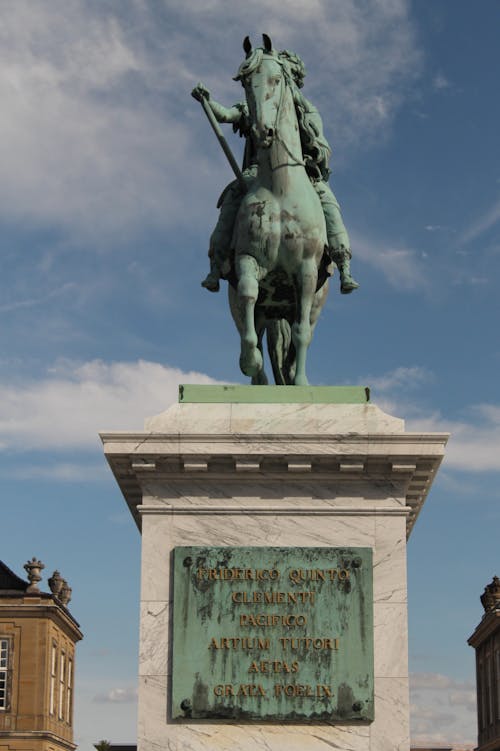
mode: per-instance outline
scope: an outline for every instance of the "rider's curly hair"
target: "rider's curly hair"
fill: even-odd
[[[305,65],[301,58],[294,52],[287,50],[283,50],[278,53],[278,56],[288,68],[295,83],[298,88],[302,88],[304,84],[304,80],[306,73]]]

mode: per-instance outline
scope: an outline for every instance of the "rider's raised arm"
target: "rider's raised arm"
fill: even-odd
[[[242,117],[242,110],[236,106],[228,108],[218,103],[213,100],[209,100],[209,103],[216,118],[219,122],[236,124],[239,123]]]
[[[225,123],[229,123],[238,124],[242,117],[242,112],[241,108],[237,106],[229,107],[229,108],[222,105],[211,98],[209,90],[202,84],[200,83],[192,90],[192,96],[200,102],[203,97],[207,101],[215,116],[218,122]]]

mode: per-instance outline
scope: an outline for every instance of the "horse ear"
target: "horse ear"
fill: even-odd
[[[262,36],[264,44],[264,48],[266,52],[270,53],[272,50],[272,42],[270,38],[267,34],[262,34]]]
[[[243,42],[243,48],[245,52],[247,57],[249,56],[252,50],[252,45],[250,41],[249,36],[246,36]]]

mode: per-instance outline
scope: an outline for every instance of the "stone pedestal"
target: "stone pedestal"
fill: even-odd
[[[142,535],[142,555],[138,751],[224,750],[315,751],[327,747],[349,751],[409,751],[406,554],[406,542],[443,456],[447,435],[406,433],[403,421],[386,414],[370,403],[332,403],[334,390],[302,390],[303,403],[241,403],[241,389],[225,389],[225,402],[207,403],[206,392],[200,401],[183,401],[147,422],[145,432],[102,434],[106,456]],[[373,550],[373,594],[375,717],[373,722],[345,724],[270,723],[223,721],[174,721],[170,718],[172,601],[171,552],[177,546],[363,547]],[[275,387],[246,387],[261,390],[263,402]]]

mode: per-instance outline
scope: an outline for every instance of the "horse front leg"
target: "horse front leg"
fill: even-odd
[[[262,312],[259,313],[257,307],[255,318],[255,323],[258,340],[258,348],[263,362],[263,337],[266,330],[266,320]],[[265,372],[263,366],[262,366],[260,371],[252,376],[252,385],[268,385],[268,380]]]
[[[257,377],[263,366],[263,358],[258,346],[258,338],[255,325],[255,307],[259,292],[259,269],[256,259],[249,255],[241,255],[236,260],[236,273],[238,278],[237,295],[241,326],[241,340],[240,369],[246,376]]]
[[[296,352],[296,368],[294,385],[309,385],[305,370],[307,350],[312,339],[311,311],[316,289],[318,272],[315,258],[303,259],[297,276],[298,298],[298,316],[292,327],[292,338]]]

